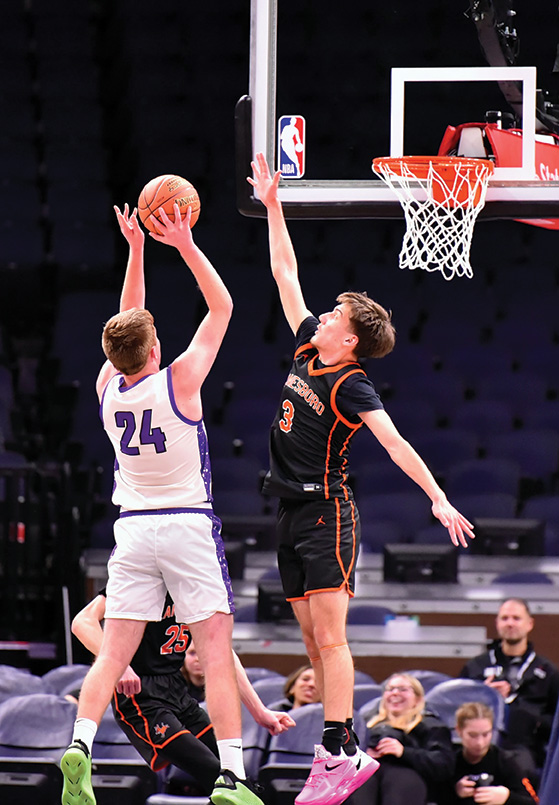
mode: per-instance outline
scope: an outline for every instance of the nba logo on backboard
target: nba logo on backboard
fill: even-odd
[[[305,167],[305,119],[298,115],[287,115],[279,118],[278,129],[278,169],[284,178],[303,178]]]

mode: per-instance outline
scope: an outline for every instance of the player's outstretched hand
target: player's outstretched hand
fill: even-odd
[[[136,247],[141,248],[144,243],[144,233],[139,223],[137,216],[137,211],[136,207],[130,215],[129,206],[126,202],[122,212],[119,207],[115,205],[114,208],[119,226],[121,232],[127,241],[130,247]]]
[[[247,181],[256,189],[259,197],[263,204],[267,207],[278,199],[277,192],[281,174],[279,171],[272,176],[267,162],[263,153],[259,152],[256,156],[256,160],[251,162],[251,166],[253,171],[253,177],[247,177]]]
[[[433,502],[432,509],[433,514],[448,531],[452,542],[456,546],[468,547],[468,543],[467,538],[474,539],[475,535],[473,529],[473,525],[445,499],[444,500]]]
[[[159,210],[161,220],[151,217],[152,222],[158,232],[150,232],[150,236],[155,240],[176,248],[182,251],[191,247],[194,245],[190,223],[192,211],[190,207],[188,207],[184,218],[181,217],[179,205],[176,201],[173,206],[174,220],[171,220],[163,208]]]

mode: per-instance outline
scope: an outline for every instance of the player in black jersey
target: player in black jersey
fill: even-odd
[[[210,794],[220,771],[219,756],[215,736],[207,713],[190,694],[181,670],[191,637],[188,627],[176,622],[173,601],[168,593],[161,620],[148,623],[138,649],[116,688],[112,700],[113,711],[117,722],[135,748],[155,772],[171,764],[193,777],[199,784],[201,794]],[[265,707],[252,687],[236,654],[235,661],[241,698],[255,720],[273,735],[281,733],[295,724],[287,713],[274,712]],[[102,591],[74,617],[71,630],[89,651],[96,656],[102,641],[102,623],[105,613],[106,591]]]
[[[349,292],[339,295],[336,308],[316,319],[305,304],[298,277],[297,262],[278,195],[279,172],[272,176],[263,153],[252,163],[253,177],[247,177],[267,210],[272,274],[277,284],[285,316],[296,338],[296,351],[292,367],[281,394],[279,409],[272,427],[270,445],[270,468],[262,491],[280,498],[278,518],[278,563],[286,597],[292,604],[321,693],[325,712],[325,727],[307,783],[296,799],[297,805],[338,805],[375,772],[378,765],[357,748],[352,728],[354,667],[346,636],[346,622],[349,598],[354,595],[354,578],[360,538],[359,516],[347,478],[347,459],[352,436],[366,424],[396,464],[424,490],[432,502],[433,515],[448,529],[453,544],[466,546],[473,534],[471,525],[449,502],[421,458],[396,429],[361,366],[360,359],[387,355],[394,348],[395,334],[388,312],[365,294]]]

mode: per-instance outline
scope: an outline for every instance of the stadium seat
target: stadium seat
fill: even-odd
[[[280,699],[283,695],[283,689],[285,684],[286,678],[280,675],[274,675],[255,680],[252,684],[254,689],[264,704],[266,705],[271,702]]]
[[[369,674],[361,670],[355,669],[354,672],[354,684],[362,684],[369,683],[376,684],[375,679]]]
[[[242,707],[242,730],[243,752],[243,759],[247,775],[252,779],[257,779],[260,768],[266,757],[270,740],[270,735],[267,729],[257,724],[244,705]]]
[[[516,515],[517,505],[517,499],[515,495],[500,492],[471,494],[463,494],[456,491],[452,497],[452,504],[469,519],[486,517],[493,518],[512,518]]]
[[[251,666],[244,669],[249,680],[253,683],[261,679],[267,679],[271,677],[276,677],[280,676],[285,680],[284,676],[273,670],[265,667],[255,666]],[[235,615],[235,621],[237,618],[236,613]]]
[[[47,693],[44,678],[31,674],[28,670],[10,666],[11,665],[0,665],[0,704],[8,699],[25,695]]]
[[[497,434],[487,439],[486,447],[488,456],[494,458],[502,458],[514,461],[519,465],[522,477],[540,481],[548,489],[551,482],[551,476],[556,473],[559,465],[559,434],[553,429],[522,429],[506,434]]]
[[[451,466],[461,461],[474,459],[478,456],[479,438],[473,430],[466,430],[455,428],[434,430],[417,437],[414,441],[414,447],[435,475],[446,475]]]
[[[486,400],[474,399],[462,403],[451,413],[450,420],[452,427],[460,429],[472,431],[478,436],[480,444],[483,445],[487,437],[496,433],[507,433],[513,429],[514,419],[512,407],[506,400]]]
[[[409,492],[374,494],[359,497],[357,503],[361,518],[363,535],[366,531],[370,534],[374,534],[375,523],[380,521],[393,523],[400,529],[404,540],[410,539],[415,530],[430,523],[431,519],[431,505],[428,497],[422,492],[418,490]]]
[[[360,684],[354,684],[353,701],[354,710],[360,712],[362,707],[363,707],[374,699],[378,698],[382,693],[382,686],[378,684],[364,683]]]
[[[559,497],[553,493],[549,495],[536,495],[527,499],[523,506],[522,513],[522,517],[543,520],[545,521],[545,553],[548,555],[559,555]]]
[[[45,673],[42,677],[46,692],[52,693],[63,696],[73,690],[80,688],[84,678],[90,668],[88,664],[69,664],[56,667]]]
[[[415,669],[409,670],[405,669],[404,673],[408,674],[419,680],[423,687],[425,692],[426,693],[436,685],[446,681],[452,678],[447,674],[440,672],[424,669]]]
[[[366,725],[370,718],[378,712],[379,707],[381,699],[380,695],[374,698],[363,704],[359,710],[360,717],[361,717]]]
[[[553,579],[543,572],[535,571],[515,571],[517,572],[503,573],[498,575],[493,578],[491,582],[493,584],[554,584]]]
[[[494,713],[494,733],[496,737],[505,729],[506,706],[503,697],[494,689],[477,680],[465,679],[450,679],[439,683],[426,693],[425,702],[441,719],[453,731],[455,727],[455,714],[458,707],[467,702],[481,702],[491,707]]]
[[[395,613],[390,608],[379,605],[363,603],[353,603],[354,599],[349,602],[347,621],[348,625],[355,625],[359,624],[372,625],[384,625],[387,616],[393,616]]]
[[[312,763],[314,752],[313,746],[321,741],[324,719],[324,713],[322,703],[304,705],[291,713],[297,725],[284,733],[272,737],[270,743],[268,761],[261,771],[268,766],[273,766],[299,764],[304,764],[308,769]]]
[[[517,496],[519,491],[519,486],[521,474],[519,465],[514,461],[498,458],[485,458],[463,461],[451,466],[446,475],[445,491],[451,498],[456,494],[464,495],[469,494],[502,493]]]

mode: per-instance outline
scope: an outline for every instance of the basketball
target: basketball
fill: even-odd
[[[174,204],[178,203],[180,210],[181,218],[185,218],[188,207],[192,210],[190,222],[191,228],[196,223],[200,212],[200,201],[197,191],[189,181],[177,175],[168,174],[154,178],[145,185],[140,193],[138,200],[138,213],[141,223],[151,232],[157,232],[153,225],[152,215],[158,220],[162,220],[159,213],[162,208],[170,219],[174,222]]]

